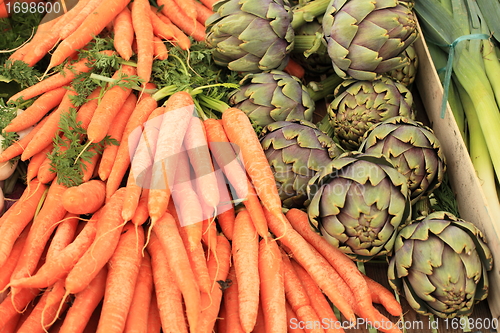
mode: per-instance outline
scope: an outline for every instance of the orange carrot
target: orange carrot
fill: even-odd
[[[55,107],[59,105],[63,98],[66,92],[66,87],[59,87],[44,93],[40,97],[36,99],[34,103],[30,106],[22,113],[16,116],[4,129],[5,132],[17,132],[25,129],[30,127],[34,125],[43,118],[45,114],[46,114]]]
[[[40,182],[44,184],[48,184],[54,180],[56,176],[56,174],[53,170],[51,164],[52,162],[50,158],[49,158],[47,154],[44,159],[40,165],[37,173],[37,177]],[[63,145],[61,148],[62,151],[66,150]],[[45,151],[46,147],[41,151]],[[47,146],[52,148],[52,145]]]
[[[332,276],[338,276],[338,274],[328,262],[294,229],[285,217],[285,224],[267,210],[265,210],[266,215],[270,231],[278,238],[283,245],[289,249],[295,259],[302,265],[332,302],[348,320],[355,322],[355,317],[354,310],[339,291],[338,286],[332,282]]]
[[[87,324],[91,319],[92,315],[100,302],[103,299],[108,271],[107,266],[104,266],[84,290],[76,294],[72,305],[67,312],[62,326],[59,333],[83,333]]]
[[[152,6],[150,6],[150,14],[153,27],[153,34],[161,39],[169,40],[173,38],[174,38],[174,30],[171,25],[168,24],[164,22],[159,18],[157,9]]]
[[[205,25],[206,20],[212,15],[215,13],[209,8],[200,2],[196,1],[194,1],[194,2],[196,9],[196,19],[204,25]]]
[[[263,238],[259,245],[259,268],[260,286],[261,294],[260,299],[264,315],[266,330],[268,332],[287,332],[287,321],[285,303],[286,304],[284,278],[284,271],[281,253],[276,241],[270,240],[266,242]]]
[[[196,20],[196,8],[193,0],[173,0],[173,3],[177,4],[177,5],[184,14],[193,21]]]
[[[146,251],[142,259],[135,287],[132,301],[127,318],[125,327],[123,333],[142,332],[146,332],[148,323],[149,308],[151,305],[151,298],[153,294],[153,278],[151,264],[151,259],[148,253]]]
[[[98,105],[101,92],[101,87],[97,87],[97,88],[93,90],[87,98],[87,101],[79,108],[76,119],[77,123],[80,123],[80,126],[86,130],[88,127],[91,121],[95,111]]]
[[[178,45],[181,49],[186,50],[188,50],[191,46],[191,41],[187,35],[176,25],[166,16],[161,13],[158,13],[158,17],[166,24],[170,27],[173,32],[174,36],[172,40],[174,43],[174,45]]]
[[[5,1],[2,1],[0,4],[0,18],[7,18],[9,17],[9,13],[5,4]]]
[[[259,277],[259,237],[251,220],[249,213],[245,210],[241,210],[236,216],[232,242],[232,253],[236,276],[240,287],[238,291],[238,304],[240,311],[240,319],[242,327],[246,332],[250,332],[255,325],[258,311],[260,282]]]
[[[174,271],[181,269],[178,267],[172,268],[169,263],[162,245],[153,231],[147,245],[147,249],[151,256],[152,269],[154,282],[155,292],[158,304],[162,327],[164,332],[172,332],[187,333],[188,329],[185,318],[183,303],[182,294],[173,275]]]
[[[204,26],[195,20],[195,21],[186,14],[179,6],[175,1],[171,0],[161,0],[157,2],[160,7],[163,6],[162,13],[167,17],[178,27],[187,35],[193,37],[197,41],[204,41],[205,37],[205,33]],[[196,18],[196,8],[193,16]]]
[[[225,304],[224,300],[225,294],[223,294],[223,301],[222,301],[218,316],[218,320],[216,322],[216,330],[214,330],[218,333],[228,333],[227,324],[227,320],[226,322],[227,317],[227,313]]]
[[[87,16],[80,26],[70,35],[60,43],[52,55],[48,68],[52,68],[60,64],[75,50],[81,49],[86,45],[105,28],[107,24],[113,20],[128,4],[129,0],[114,0],[110,1],[102,1],[95,9],[92,15]]]
[[[283,70],[289,74],[296,77],[300,79],[303,79],[305,74],[305,69],[298,63],[294,60],[290,58],[286,66]]]
[[[134,294],[135,285],[138,277],[141,264],[141,252],[144,241],[144,233],[142,228],[135,229],[139,232],[133,232],[135,226],[131,223],[127,223],[123,228],[123,231],[118,244],[113,254],[109,260],[109,268],[101,315],[96,333],[107,332],[105,333],[121,332],[124,330],[127,318]]]
[[[240,319],[241,315],[241,309],[238,307],[240,306],[238,298],[239,293],[242,289],[239,285],[237,275],[235,271],[234,266],[231,266],[229,270],[228,277],[230,283],[229,287],[225,290],[223,295],[224,299],[224,306],[226,313],[224,318],[225,324],[227,328],[227,332],[241,333],[248,332],[243,329]]]
[[[59,255],[62,250],[67,246],[74,240],[77,229],[79,222],[79,216],[75,214],[69,212],[65,214],[65,215],[61,223],[57,227],[51,240],[46,256],[46,262]]]
[[[132,44],[134,39],[134,30],[133,30],[131,13],[128,7],[125,7],[115,18],[113,23],[114,41],[114,46],[120,56],[121,57],[126,60],[129,60],[133,54],[132,48]]]
[[[0,268],[0,291],[3,291],[9,283],[11,276],[19,259],[22,249],[24,246],[27,236],[29,230],[29,226],[25,228],[16,240],[12,248],[9,258]]]
[[[259,304],[259,310],[258,312],[256,324],[252,332],[253,333],[266,333],[265,322],[263,310],[261,304]]]
[[[89,0],[86,5],[82,8],[74,18],[65,25],[61,29],[59,33],[60,39],[63,40],[67,38],[80,26],[87,16],[93,14],[97,6],[104,0]]]
[[[146,333],[160,333],[161,329],[161,321],[160,314],[157,301],[155,289],[153,292],[151,296],[151,303],[149,307],[148,320],[147,325],[147,329]]]
[[[82,182],[87,182],[92,178],[96,177],[97,176],[96,171],[98,168],[101,158],[102,155],[96,151],[96,147],[91,147],[88,151],[93,154],[90,158],[91,159],[83,161],[81,170],[82,174]]]
[[[177,225],[172,215],[167,212],[157,222],[153,227],[153,229],[164,250],[170,267],[176,267],[172,271],[173,277],[183,296],[186,307],[186,312],[190,330],[192,333],[197,332],[197,326],[201,310],[200,295],[200,291],[198,286],[188,259],[187,253],[179,233]]]
[[[21,139],[15,142],[4,150],[0,155],[0,163],[7,161],[17,156],[21,155],[28,144],[36,134],[44,125],[48,121],[48,117],[45,117],[25,136]]]
[[[281,211],[281,202],[276,185],[275,179],[259,140],[247,115],[241,110],[235,108],[231,108],[223,112],[222,118],[224,129],[230,141],[240,148],[245,168],[251,179],[257,194],[261,200],[263,205],[267,209],[280,220],[284,222]]]
[[[13,300],[10,296],[6,298],[0,303],[0,312],[3,316],[0,316],[0,327],[3,327],[13,318],[21,311],[27,307],[38,295],[40,291],[36,288],[25,288],[20,291]]]
[[[28,164],[27,169],[26,177],[28,181],[30,181],[36,177],[41,166],[47,159],[47,154],[51,152],[53,148],[53,145],[49,145],[46,147],[38,153],[31,157]]]
[[[32,67],[45,56],[50,49],[58,42],[57,32],[62,23],[66,22],[70,15],[65,14],[56,18],[48,20],[42,19],[43,23],[40,24],[32,40],[21,49],[26,49],[20,52],[25,53],[20,59],[18,56],[10,55],[12,60],[18,59],[23,61],[28,64],[28,66]]]
[[[103,140],[112,124],[114,119],[131,93],[132,88],[126,88],[118,86],[114,86],[105,92],[101,100],[96,109],[87,129],[88,140],[95,143]],[[121,79],[128,82],[127,78],[135,75],[135,68],[127,65],[123,65],[113,76],[112,79]]]
[[[230,266],[231,247],[227,239],[223,235],[219,235],[217,241],[217,247],[215,251],[218,256],[211,256],[208,261],[208,268],[211,280],[213,285],[210,294],[203,293],[201,297],[202,306],[202,310],[198,327],[200,333],[210,333],[213,331],[222,300],[223,292],[221,285],[218,283],[226,280],[229,272]]]
[[[10,212],[8,215],[6,214],[1,218],[3,221],[0,226],[0,233],[2,236],[0,240],[0,267],[6,262],[12,250],[13,245],[23,230],[33,218],[38,205],[48,186],[40,183],[36,178],[30,182],[15,206],[11,207],[8,212]]]
[[[151,20],[149,0],[134,0],[131,5],[132,23],[136,35],[137,49],[137,75],[146,83],[150,81],[152,69],[154,48],[153,39],[153,26]]]
[[[284,252],[282,256],[283,262],[285,293],[286,298],[296,315],[298,320],[305,323],[320,323],[322,320],[311,305],[311,300],[295,271],[287,255]],[[325,332],[323,328],[316,325],[312,325],[311,329],[306,326],[305,331],[309,333],[323,333]]]
[[[92,69],[92,61],[85,58],[77,62],[68,64],[59,72],[39,82],[34,85],[24,89],[10,97],[8,101],[14,101],[22,97],[25,101],[49,91],[63,86],[68,84],[76,78],[79,74],[87,72]],[[111,55],[113,51],[103,51],[100,53],[107,55]]]
[[[330,244],[323,238],[312,230],[309,221],[307,213],[298,209],[291,209],[285,214],[293,228],[327,260],[341,276],[350,287],[356,300],[360,308],[366,310],[366,315],[370,316],[369,312],[373,307],[369,289],[361,273],[354,262],[342,252]]]
[[[137,226],[142,225],[146,222],[149,217],[149,214],[147,206],[149,189],[143,189],[136,209],[131,221]]]
[[[234,204],[230,201],[232,200],[226,183],[224,177],[220,172],[216,172],[217,179],[221,202],[218,207],[217,220],[223,234],[230,240],[232,240],[234,227],[235,213]]]
[[[119,111],[115,117],[114,117],[112,126],[109,129],[107,133],[111,138],[116,140],[121,141],[125,127],[127,123],[137,104],[137,98],[135,94],[131,93],[127,98]],[[108,145],[104,148],[103,155],[105,150],[109,147],[118,147],[115,145]]]
[[[103,207],[98,221],[95,239],[92,244],[82,256],[68,274],[65,285],[67,294],[75,294],[86,288],[92,280],[106,264],[111,257],[119,241],[121,232],[124,226],[124,222],[121,216],[121,210],[123,202],[124,190],[118,190]]]
[[[367,283],[374,303],[382,304],[389,313],[394,316],[401,316],[402,312],[401,304],[397,301],[393,293],[376,281],[365,275],[363,277]]]
[[[167,48],[163,41],[158,37],[154,35],[154,58],[157,59],[162,60],[166,60],[168,59],[168,55],[169,53]],[[158,19],[159,21],[163,23],[162,21]]]
[[[287,321],[289,325],[287,332],[290,333],[305,333],[304,329],[301,328],[301,326],[306,326],[304,325],[297,325],[298,321],[298,320],[297,316],[289,302],[287,301],[285,305],[286,305],[286,313]]]
[[[213,9],[213,4],[214,4],[219,0],[200,0],[202,4],[203,3],[207,8]]]
[[[73,104],[71,97],[77,94],[75,90],[68,89],[57,109],[54,110],[48,117],[48,119],[42,127],[37,132],[31,140],[21,155],[21,159],[24,161],[31,157],[53,142],[53,140],[59,131],[59,122],[62,116],[70,112],[70,108],[76,108]]]
[[[311,304],[312,306],[323,322],[327,323],[325,330],[328,333],[344,333],[341,322],[337,319],[333,310],[325,296],[311,277],[295,260],[291,259],[290,261],[295,272],[299,278],[307,293],[312,301]]]
[[[94,179],[77,186],[74,186],[67,189],[64,193],[62,200],[63,207],[69,212],[76,214],[88,214],[96,212],[104,204],[105,198],[105,184],[102,180]]]

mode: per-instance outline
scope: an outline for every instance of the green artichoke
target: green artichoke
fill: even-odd
[[[415,118],[413,103],[413,95],[405,86],[387,77],[382,77],[373,81],[346,80],[335,89],[334,100],[329,104],[327,109],[330,119],[330,123],[338,140],[343,147],[348,150],[357,150],[362,141],[364,133],[375,124],[396,116],[403,116],[411,119]]]
[[[386,75],[408,87],[415,81],[417,71],[419,63],[417,54],[415,48],[414,43],[413,43],[405,49],[402,55],[407,61],[403,67],[397,68],[387,72]]]
[[[227,66],[231,71],[246,72],[257,72],[275,69],[283,69],[287,63],[294,44],[294,31],[291,25],[293,14],[287,0],[220,0],[213,7],[215,12],[206,22],[207,32],[206,39],[207,45],[213,49],[213,58],[215,63],[221,66]]]
[[[394,248],[394,253],[389,262],[388,275],[390,286],[399,293],[404,295],[408,302],[416,312],[425,315],[435,315],[442,318],[451,318],[457,316],[470,315],[474,304],[486,298],[488,293],[488,282],[487,271],[491,270],[493,264],[492,255],[480,230],[471,223],[458,218],[447,212],[438,211],[418,218],[412,223],[401,229],[397,236]]]
[[[409,196],[409,191],[406,178],[395,169],[390,162],[381,155],[367,154],[356,152],[347,152],[332,161],[310,180],[307,191],[310,202],[307,208],[311,225],[330,243],[355,260],[362,261],[367,261],[377,256],[388,255],[392,251],[398,227],[409,218],[411,211]]]
[[[419,122],[402,117],[394,117],[373,126],[364,134],[364,139],[360,147],[360,151],[367,153],[382,154],[389,160],[390,160],[399,172],[406,176],[411,194],[412,203],[414,203],[423,196],[427,196],[442,183],[446,168],[445,157],[439,141],[435,136],[433,130]]]
[[[277,70],[267,72],[247,74],[240,82],[241,87],[229,94],[229,104],[234,107],[238,108],[245,112],[253,123],[263,127],[271,123],[278,121],[295,120],[295,119],[312,121],[315,105],[306,88],[299,79],[285,72]]]
[[[315,124],[302,120],[300,121],[281,121],[270,124],[264,128],[261,139],[261,143],[274,175],[279,193],[284,207],[291,208],[293,207],[302,208],[307,198],[307,185],[309,180],[320,170],[343,152],[341,148],[328,136],[316,128]]]
[[[323,28],[328,46],[328,51],[334,68],[338,75],[344,78],[354,78],[360,80],[374,80],[378,75],[404,66],[407,60],[400,55],[417,37],[416,20],[412,8],[413,1],[383,0],[332,0],[324,15],[323,22]]]

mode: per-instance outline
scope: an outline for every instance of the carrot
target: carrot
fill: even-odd
[[[210,278],[213,285],[209,295],[204,293],[201,296],[202,310],[198,327],[200,333],[210,333],[213,331],[222,300],[223,296],[223,290],[220,284],[218,283],[226,280],[230,269],[231,246],[227,239],[222,235],[218,235],[216,252],[218,256],[211,256],[207,262]]]
[[[210,16],[214,14],[214,13],[211,9],[200,2],[196,1],[193,1],[195,5],[196,9],[196,19],[204,25],[206,21]]]
[[[112,124],[113,120],[121,109],[131,92],[132,88],[125,88],[117,85],[110,88],[104,94],[96,109],[87,129],[88,140],[95,143],[103,140]],[[111,78],[120,80],[121,79],[127,81],[129,77],[135,75],[135,68],[127,65],[123,65]]]
[[[174,30],[172,26],[164,22],[159,18],[157,9],[152,6],[150,6],[150,12],[151,20],[153,27],[153,34],[161,39],[169,40],[173,38],[174,38]]]
[[[161,321],[160,314],[157,301],[155,289],[153,292],[151,296],[151,303],[149,307],[147,326],[147,330],[146,333],[160,333],[161,329]]]
[[[247,199],[242,202],[248,211],[251,217],[253,223],[260,236],[264,237],[268,230],[267,222],[262,204],[257,195],[249,180],[247,178],[248,188],[248,194],[246,198]]]
[[[101,154],[97,152],[96,147],[91,147],[88,151],[94,154],[89,158],[89,160],[82,161],[82,182],[87,182],[91,180],[91,178],[93,178],[97,176],[96,171],[98,168],[101,158]]]
[[[109,268],[100,320],[96,333],[107,332],[105,333],[119,332],[121,333],[124,329],[131,304],[133,299],[136,282],[138,277],[141,264],[141,250],[144,243],[144,234],[142,228],[137,229],[137,233],[133,232],[134,226],[132,223],[128,223],[123,227],[123,231],[118,244],[113,254],[109,260]]]
[[[0,267],[6,262],[12,250],[13,245],[23,230],[33,218],[38,205],[47,188],[48,187],[35,179],[30,182],[15,206],[8,210],[11,212],[7,215],[2,216],[1,220],[3,220],[0,226],[0,233],[2,236],[0,239]]]
[[[332,302],[347,319],[353,322],[356,320],[353,308],[351,306],[339,291],[338,286],[332,282],[332,277],[339,275],[328,262],[325,258],[320,255],[291,225],[285,218],[285,223],[281,222],[276,216],[265,210],[266,215],[270,231],[278,238],[283,245],[289,249],[295,259],[302,265]]]
[[[402,311],[401,304],[397,301],[393,293],[376,281],[365,275],[363,277],[368,285],[368,289],[369,289],[374,303],[382,304],[389,313],[394,316],[402,316]]]
[[[11,281],[11,286],[19,288],[45,288],[53,284],[59,279],[64,277],[74,266],[85,252],[90,246],[94,239],[96,234],[97,214],[94,214],[91,220],[87,222],[82,230],[76,237],[74,241],[65,248],[60,251],[58,255],[51,258],[44,263],[37,271],[34,275],[20,279]]]
[[[92,61],[85,58],[77,62],[68,64],[59,72],[39,82],[34,85],[24,89],[10,97],[8,101],[15,101],[22,97],[25,101],[49,91],[66,85],[75,79],[79,74],[89,72],[92,68]],[[111,55],[113,51],[101,51],[102,54]]]
[[[230,240],[232,240],[234,227],[235,213],[234,205],[230,202],[230,198],[228,190],[226,185],[223,181],[219,181],[219,188],[221,195],[221,202],[229,202],[226,204],[218,206],[217,222],[220,227],[223,234]],[[218,181],[224,177],[218,173]]]
[[[146,222],[149,217],[149,214],[147,206],[149,189],[143,189],[137,207],[131,220],[134,224],[138,226],[142,225]]]
[[[116,156],[114,160],[102,160],[99,169],[99,177],[103,180],[107,180],[106,185],[106,195],[108,199],[119,187],[123,177],[128,170],[131,159],[139,141],[140,135],[142,131],[142,125],[146,120],[153,110],[157,109],[157,101],[149,96],[145,96],[138,104],[126,124]]]
[[[173,277],[183,296],[186,308],[186,313],[191,333],[197,332],[197,326],[199,317],[201,310],[200,295],[200,291],[188,259],[187,253],[179,233],[177,225],[174,218],[170,213],[166,212],[157,222],[152,228],[164,250],[170,267],[176,267],[172,271]]]
[[[0,18],[7,18],[9,17],[9,13],[5,4],[5,1],[2,1],[0,4]]]
[[[45,247],[53,231],[61,221],[66,214],[66,210],[62,206],[61,199],[66,187],[54,181],[49,187],[46,198],[41,209],[35,217],[31,228],[28,234],[25,246],[22,251],[14,272],[13,272],[11,280],[14,280],[32,275],[36,269]]]
[[[65,317],[59,333],[80,333],[84,332],[85,328],[90,321],[93,313],[103,298],[105,290],[106,280],[108,272],[107,266],[104,266],[84,290],[76,294],[72,306],[69,308]]]
[[[15,333],[19,322],[21,318],[22,314],[21,313],[17,313],[14,317],[10,319],[8,323],[0,329],[0,333]]]
[[[320,323],[322,319],[311,305],[311,300],[294,269],[287,255],[284,252],[282,256],[283,260],[285,293],[286,298],[296,315],[298,320],[305,323]],[[324,329],[316,324],[310,328],[306,326],[305,331],[309,333],[325,333]]]
[[[289,325],[287,332],[290,333],[305,333],[304,328],[303,330],[300,326],[302,325],[297,325],[298,321],[298,320],[297,316],[289,302],[287,301],[285,305],[286,305],[286,313],[287,321]]]
[[[118,190],[103,207],[99,217],[95,238],[92,244],[86,251],[71,270],[66,279],[66,290],[67,294],[75,294],[83,290],[98,273],[111,257],[119,241],[121,232],[124,226],[124,222],[121,216],[121,210],[123,202],[124,190]]]
[[[54,180],[56,176],[56,172],[53,171],[51,164],[52,162],[50,158],[49,158],[47,154],[44,159],[40,165],[38,170],[37,173],[37,177],[40,182],[44,184],[48,184]],[[63,145],[61,148],[62,151],[66,150]],[[51,145],[47,146],[50,147],[54,147]],[[41,151],[45,151],[45,147],[44,149]]]
[[[153,278],[151,264],[151,259],[147,251],[142,258],[131,304],[129,312],[126,320],[126,324],[123,333],[140,332],[146,332],[148,323],[149,309],[151,305],[151,300],[153,293]]]
[[[145,0],[134,0],[131,5],[132,23],[136,35],[137,49],[137,74],[143,81],[145,83],[149,82],[151,77],[154,50],[153,39],[153,27],[151,19],[149,1]]]
[[[202,4],[203,4],[208,8],[213,10],[213,4],[214,4],[219,0],[200,0]]]
[[[328,324],[325,328],[326,333],[343,333],[344,331],[341,324],[336,317],[334,312],[328,301],[325,296],[311,277],[295,260],[291,259],[290,261],[295,272],[299,278],[307,293],[312,302],[310,303],[323,322],[325,322]]]
[[[238,146],[241,151],[245,168],[255,188],[257,194],[261,200],[265,208],[283,222],[284,222],[281,211],[281,202],[276,185],[275,179],[259,140],[247,115],[241,110],[235,108],[231,108],[223,112],[222,118],[224,129],[230,142]]]
[[[7,161],[17,156],[21,155],[28,144],[36,134],[44,125],[48,121],[48,117],[45,117],[25,136],[21,139],[15,142],[4,150],[0,155],[0,163]]]
[[[171,20],[172,23],[178,27],[187,35],[193,37],[197,41],[204,41],[205,37],[205,33],[204,26],[195,20],[195,21],[191,18],[179,7],[178,3],[173,0],[160,0],[156,3],[161,7],[163,6],[162,13]],[[196,18],[196,8],[193,16]]]
[[[0,327],[4,327],[7,323],[30,304],[38,295],[40,291],[36,288],[26,288],[19,291],[15,298],[8,297],[3,300],[0,304],[0,312],[3,316],[0,316]]]
[[[286,304],[284,278],[284,271],[281,253],[276,241],[271,240],[266,242],[264,239],[259,242],[259,268],[260,286],[261,294],[260,298],[265,320],[266,332],[287,332],[287,323],[285,303]]]
[[[104,204],[105,198],[105,184],[102,180],[94,179],[83,183],[81,185],[68,188],[65,191],[62,198],[62,205],[67,211],[76,214],[88,214],[96,212]]]
[[[38,172],[42,164],[46,161],[48,153],[52,152],[53,146],[49,145],[32,157],[30,159],[27,168],[26,177],[28,181],[30,181],[36,177],[37,177]]]
[[[56,32],[59,28],[62,22],[66,21],[68,15],[63,15],[61,16],[44,22],[40,24],[32,40],[22,48],[23,56],[19,58],[13,54],[9,59],[13,60],[18,59],[28,64],[28,66],[32,67],[45,56],[50,49],[57,43],[58,37]]]
[[[110,1],[102,1],[95,9],[92,15],[87,16],[80,26],[70,35],[60,43],[52,55],[48,68],[52,68],[60,64],[75,50],[81,49],[86,45],[105,28],[107,24],[113,20],[128,4],[129,0],[114,0]]]
[[[207,247],[209,251],[215,253],[217,237],[217,231],[215,219],[213,217],[209,217],[209,218],[204,219],[202,223],[202,243]]]
[[[156,145],[163,115],[166,109],[163,107],[158,107],[150,114],[147,121],[144,125],[141,137],[131,162],[131,166],[127,182],[124,203],[122,211],[122,216],[125,221],[131,220],[138,205],[143,187],[149,187],[150,179],[150,172],[154,156],[156,149]]]
[[[162,245],[153,231],[147,245],[147,249],[151,256],[151,260],[154,283],[156,297],[157,299],[163,332],[168,333],[188,333],[183,306],[182,294],[173,275],[175,270],[170,265]],[[175,267],[176,272],[181,268]]]
[[[29,229],[28,225],[22,232],[16,240],[12,248],[9,258],[0,268],[0,291],[3,291],[7,286],[10,280],[11,275],[14,270],[18,260],[23,247],[26,241],[27,236]]]
[[[341,276],[351,289],[355,298],[359,308],[366,310],[366,315],[370,317],[370,312],[373,307],[369,289],[363,275],[352,260],[339,250],[330,244],[323,238],[312,230],[309,221],[307,213],[296,208],[289,210],[286,214],[287,219],[295,230],[324,257]]]
[[[196,8],[194,3],[197,1],[189,0],[184,0],[186,1],[180,0],[173,0],[174,3],[180,8],[183,13],[193,21],[196,20],[196,15],[197,13]]]
[[[162,119],[157,144],[158,149],[155,151],[151,176],[151,180],[148,204],[152,224],[154,224],[162,215],[168,205],[171,193],[171,189],[174,184],[174,176],[177,169],[177,156],[182,148],[182,143],[189,124],[190,117],[194,111],[194,103],[190,94],[183,91],[179,91],[170,96],[164,106],[166,110]],[[197,221],[202,221],[202,218]]]
[[[214,330],[218,333],[227,333],[228,331],[226,318],[227,320],[227,312],[224,300],[225,292],[223,295],[223,301],[222,301],[218,316],[218,320],[216,322],[216,330]],[[226,282],[228,281],[227,279]]]
[[[58,320],[60,315],[64,314],[69,305],[67,301],[63,301],[64,292],[64,279],[59,279],[50,289],[46,289],[45,293],[48,293],[45,304],[40,315],[40,320],[43,331],[46,331],[47,327],[52,327],[54,323]]]
[[[289,60],[283,71],[287,72],[287,73],[300,79],[303,79],[305,74],[305,70],[299,63],[292,59],[289,59]]]
[[[90,0],[75,16],[72,20],[68,22],[63,26],[59,32],[59,36],[61,40],[68,38],[82,23],[88,15],[92,14],[97,7],[103,0]]]
[[[188,50],[191,46],[191,41],[187,35],[165,15],[161,13],[158,13],[158,18],[166,24],[172,29],[174,35],[172,39],[175,45],[176,43],[180,48],[184,50]]]
[[[123,134],[126,125],[137,104],[137,98],[135,94],[131,93],[127,98],[119,111],[116,116],[113,120],[113,125],[109,129],[107,133],[111,138],[121,142]],[[104,147],[103,156],[105,152],[110,147],[114,147],[117,149],[117,145],[108,145]]]
[[[114,46],[120,56],[121,57],[126,60],[129,60],[133,54],[132,48],[132,44],[134,39],[134,30],[133,30],[131,13],[128,7],[125,7],[115,18],[113,22],[114,42]]]
[[[252,332],[253,333],[266,333],[265,322],[263,310],[261,304],[259,304],[259,310],[258,312],[256,324]]]
[[[46,256],[46,262],[59,255],[62,250],[67,246],[74,240],[77,229],[79,222],[79,216],[75,214],[69,212],[65,214],[65,215],[61,223],[57,227],[51,240]]]
[[[39,121],[52,109],[60,104],[66,92],[66,88],[63,86],[46,92],[36,99],[32,105],[27,108],[24,112],[16,116],[4,129],[5,132],[18,132],[36,124]]]
[[[168,60],[168,55],[169,53],[167,48],[164,43],[159,37],[155,36],[154,37],[153,39],[154,43],[154,59],[164,60]],[[159,21],[163,23],[160,19]]]
[[[33,137],[21,155],[21,160],[25,161],[52,143],[54,138],[59,131],[59,122],[62,116],[70,111],[70,108],[76,108],[73,104],[71,97],[77,94],[75,90],[68,89],[61,102],[57,108],[48,117],[48,119],[42,127],[37,132]]]
[[[226,312],[226,314],[224,318],[225,324],[227,328],[227,332],[241,333],[250,332],[243,329],[242,324],[240,320],[241,316],[241,311],[238,296],[242,288],[239,286],[239,282],[233,265],[229,268],[228,279],[230,282],[229,288],[225,289],[223,296],[224,298],[224,305]]]
[[[236,216],[232,242],[232,253],[236,275],[240,287],[238,291],[238,301],[240,312],[240,319],[242,327],[246,332],[250,332],[255,325],[258,311],[260,282],[259,275],[259,237],[251,220],[249,213],[245,210],[241,210]]]
[[[79,109],[76,118],[77,123],[80,123],[80,126],[86,130],[88,127],[97,108],[102,88],[98,87],[93,90],[87,98],[87,100]]]

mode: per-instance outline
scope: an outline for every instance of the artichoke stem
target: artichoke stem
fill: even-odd
[[[325,13],[329,3],[330,3],[330,0],[316,0],[310,2],[304,6],[294,10],[293,14],[292,25],[293,29],[296,29],[308,22],[310,22],[316,17],[321,15]]]
[[[306,87],[308,92],[310,96],[314,101],[318,101],[328,96],[329,95],[334,93],[335,89],[339,84],[343,82],[342,78],[335,74],[332,74],[325,79],[319,82],[311,81]]]
[[[415,219],[421,216],[426,216],[433,212],[430,200],[428,196],[425,196],[418,200],[414,205],[413,214],[414,214],[413,219]]]
[[[317,32],[315,36],[309,35],[296,35],[294,38],[294,47],[292,52],[297,53],[302,53],[306,58],[313,54],[323,55],[327,55],[327,49],[324,43],[324,34]]]
[[[335,140],[334,135],[334,131],[332,126],[330,124],[329,118],[328,114],[324,116],[321,121],[316,124],[317,128],[321,131],[327,135],[332,138],[338,143],[337,140]]]

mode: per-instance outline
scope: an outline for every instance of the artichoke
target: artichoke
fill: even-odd
[[[315,124],[303,120],[301,121],[281,121],[270,124],[264,128],[261,139],[261,143],[274,175],[276,181],[279,194],[284,206],[288,208],[296,207],[302,208],[307,198],[307,185],[309,180],[319,171],[336,157],[343,152],[339,146],[328,136],[316,128]]]
[[[445,157],[439,141],[435,136],[433,130],[419,122],[407,119],[403,117],[394,117],[373,126],[364,134],[364,139],[360,147],[360,151],[367,153],[382,154],[391,161],[398,171],[406,176],[411,194],[412,203],[414,203],[423,196],[427,196],[442,183],[446,168]]]
[[[415,49],[414,43],[412,43],[401,55],[407,59],[407,63],[402,67],[394,69],[386,73],[386,75],[408,87],[415,81],[417,71],[419,62],[418,60],[418,56]]]
[[[493,264],[492,255],[480,230],[471,223],[458,218],[448,212],[438,211],[426,216],[422,216],[400,230],[395,242],[394,253],[389,262],[388,274],[389,282],[392,288],[405,296],[408,302],[416,312],[425,315],[435,315],[442,318],[448,318],[471,314],[474,304],[486,298],[488,293],[488,282],[487,271],[491,270]]]
[[[241,87],[229,94],[229,104],[244,111],[253,123],[263,127],[271,123],[278,121],[284,121],[297,119],[302,120],[312,121],[315,105],[306,88],[299,79],[285,72],[277,70],[267,72],[247,74],[240,82]]]
[[[407,87],[387,77],[383,77],[373,81],[346,80],[335,89],[334,100],[329,104],[327,109],[330,119],[330,123],[338,140],[343,147],[348,150],[357,150],[362,141],[364,133],[375,124],[396,116],[403,116],[410,119],[415,119],[413,104],[413,96]]]
[[[411,211],[409,196],[409,191],[406,178],[395,169],[390,162],[381,155],[367,154],[356,152],[346,152],[331,162],[310,180],[307,191],[310,202],[307,208],[311,225],[330,243],[355,260],[362,261],[368,261],[374,257],[390,254],[393,247],[398,227],[409,218]]]
[[[213,49],[213,58],[215,63],[221,66],[227,66],[231,71],[246,72],[257,72],[275,69],[282,69],[286,66],[289,56],[294,44],[294,31],[291,25],[293,14],[287,0],[222,0],[213,5],[214,14],[206,22],[207,33],[206,38],[207,45]]]
[[[323,28],[328,47],[328,51],[334,68],[337,74],[344,78],[352,78],[360,80],[374,80],[379,75],[405,65],[406,59],[400,55],[417,37],[417,27],[415,15],[412,11],[413,1],[385,0],[332,0],[324,15],[323,22]]]

